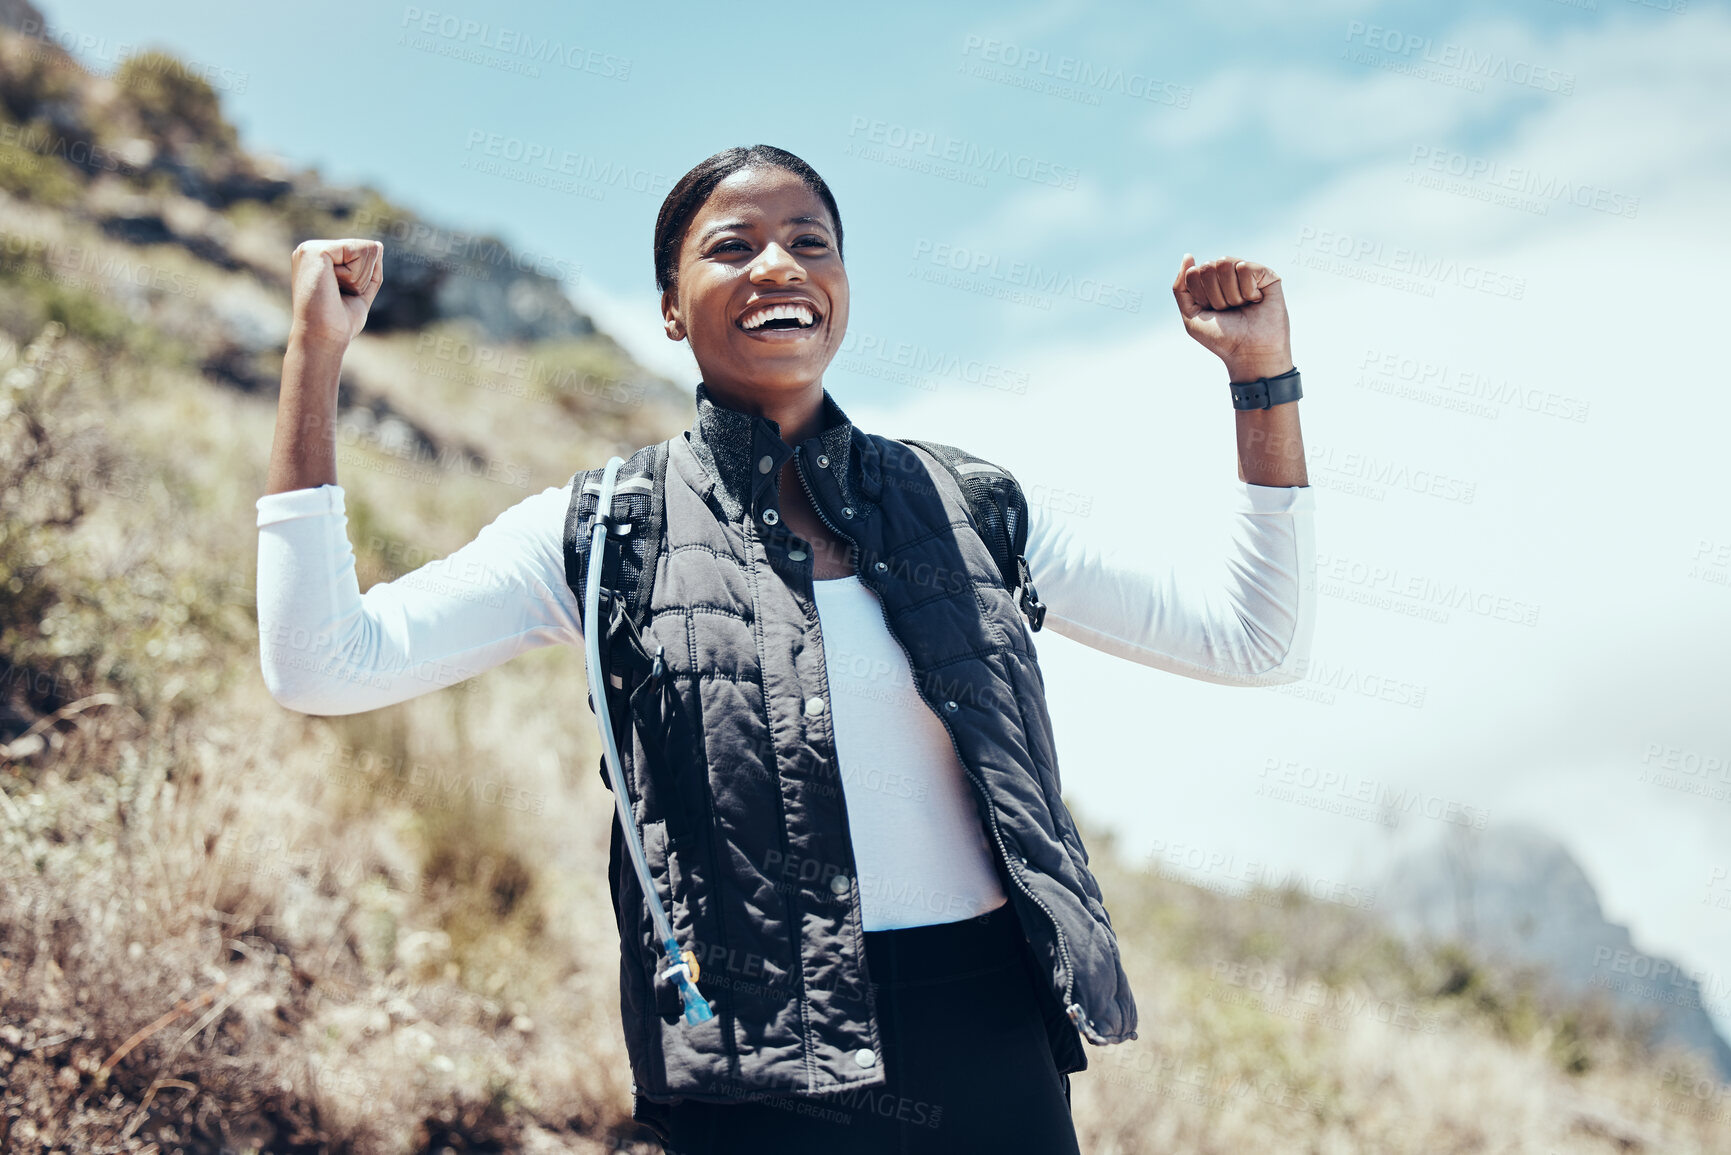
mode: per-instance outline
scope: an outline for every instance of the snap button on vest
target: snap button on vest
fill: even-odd
[[[774,465],[773,456],[765,454],[758,462],[758,469],[760,473],[769,473],[772,469]]]
[[[830,885],[831,891],[839,896],[848,893],[851,887],[850,879],[844,874],[838,874],[832,878]]]
[[[855,1061],[861,1068],[869,1068],[875,1065],[876,1058],[875,1052],[869,1048],[862,1048],[855,1053]]]
[[[790,560],[797,561],[802,561],[806,559],[807,553],[803,549],[795,548],[789,551],[788,556]]]
[[[774,525],[778,523],[779,519],[779,515],[777,510],[772,507],[764,510],[761,515],[763,522],[768,525]]]
[[[805,711],[807,715],[814,716],[822,714],[828,706],[823,696],[814,696],[806,700]]]

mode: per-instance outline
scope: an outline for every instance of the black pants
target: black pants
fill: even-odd
[[[1058,1075],[1036,1000],[1036,980],[1013,908],[1007,903],[986,915],[954,922],[865,933],[867,962],[876,994],[886,1084],[821,1095],[783,1095],[724,1105],[685,1099],[672,1107],[668,1155],[708,1155],[801,1153],[899,1155],[1037,1152],[1041,1155],[1080,1155],[1069,1111],[1068,1075]]]

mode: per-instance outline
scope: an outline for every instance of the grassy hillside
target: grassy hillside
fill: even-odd
[[[617,940],[604,882],[611,799],[600,784],[580,653],[542,650],[459,686],[353,718],[307,718],[277,708],[260,681],[251,588],[286,304],[287,255],[297,239],[405,217],[376,196],[272,168],[241,149],[208,88],[156,55],[93,78],[41,41],[0,37],[0,939],[0,1151],[179,1152],[651,1151],[634,1143],[617,999]],[[1640,1025],[1548,994],[1538,977],[1491,971],[1460,951],[1413,952],[1384,937],[1362,912],[1276,892],[1229,898],[1127,861],[1079,814],[1143,1011],[1140,1041],[1097,1050],[1074,1087],[1086,1152],[1721,1152],[1731,1150],[1731,1096],[1691,1059],[1647,1050]],[[441,309],[407,292],[392,320],[362,335],[346,370],[340,464],[364,587],[444,555],[521,497],[687,424],[691,400],[644,373],[573,312],[551,330]]]

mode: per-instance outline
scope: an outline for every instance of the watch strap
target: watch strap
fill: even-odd
[[[1297,400],[1302,397],[1300,372],[1295,368],[1275,377],[1260,378],[1246,383],[1233,383],[1229,385],[1233,407],[1238,410],[1253,409],[1266,409],[1279,404]]]

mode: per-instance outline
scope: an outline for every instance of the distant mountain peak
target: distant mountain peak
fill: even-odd
[[[1397,933],[1410,939],[1436,941],[1457,940],[1492,959],[1543,967],[1566,992],[1582,994],[1598,991],[1623,1008],[1657,1013],[1657,1037],[1709,1054],[1724,1078],[1731,1081],[1731,1051],[1701,1004],[1698,981],[1675,961],[1638,950],[1627,927],[1606,918],[1595,887],[1565,845],[1550,833],[1528,822],[1493,825],[1482,831],[1461,830],[1401,858],[1390,869],[1380,890],[1379,912]]]

